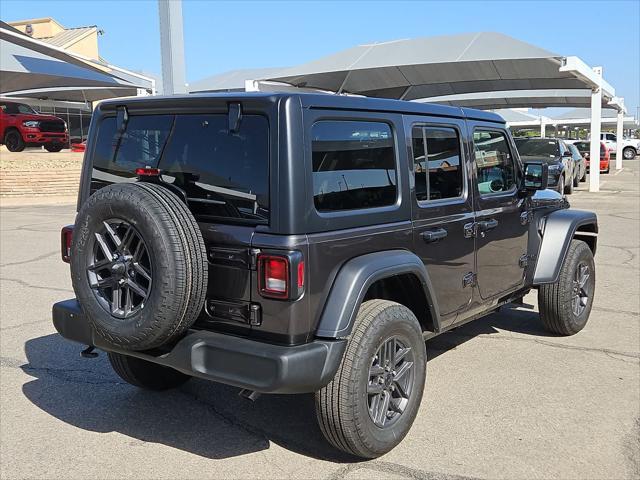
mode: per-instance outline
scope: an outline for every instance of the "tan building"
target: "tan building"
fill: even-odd
[[[66,28],[50,17],[30,19],[8,22],[8,24],[35,39],[40,40],[56,47],[61,48],[90,59],[98,61],[100,60],[98,49],[98,36],[101,32],[96,25],[73,28]]]

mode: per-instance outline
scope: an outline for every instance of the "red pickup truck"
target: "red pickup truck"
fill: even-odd
[[[20,152],[27,146],[38,146],[43,145],[48,152],[57,152],[69,144],[69,139],[67,125],[63,120],[56,116],[40,114],[27,104],[14,102],[0,101],[0,144],[4,144],[10,152]]]

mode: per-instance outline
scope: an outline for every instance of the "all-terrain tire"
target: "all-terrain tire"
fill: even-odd
[[[176,388],[188,381],[191,377],[171,368],[156,364],[137,358],[113,352],[108,352],[108,359],[114,371],[126,382],[137,387],[145,389],[159,391]]]
[[[593,302],[595,287],[595,265],[592,251],[585,242],[578,240],[572,240],[565,259],[561,268],[558,280],[554,283],[540,285],[538,292],[538,299],[540,315],[543,324],[548,331],[561,335],[572,335],[583,329],[588,320]],[[588,277],[583,285],[579,285],[582,280],[581,268],[586,268]],[[580,296],[580,307],[576,309],[576,295]]]
[[[114,184],[98,190],[85,203],[78,214],[74,230],[71,254],[72,284],[77,297],[94,330],[107,344],[128,350],[145,350],[158,347],[179,337],[194,323],[203,308],[208,280],[208,271],[205,246],[201,233],[193,216],[180,198],[163,186],[142,182],[132,184]],[[100,231],[106,221],[123,220],[131,225],[146,244],[149,259],[152,264],[150,290],[141,308],[129,317],[116,317],[109,311],[91,286],[87,272],[96,243],[96,232]]]
[[[20,152],[24,150],[26,145],[19,131],[15,129],[12,129],[6,132],[3,143],[4,143],[8,151],[13,152]]]
[[[394,302],[376,299],[364,302],[359,310],[346,351],[336,374],[330,383],[315,394],[315,403],[318,422],[323,435],[333,446],[350,454],[365,458],[375,458],[391,450],[404,438],[413,423],[418,410],[424,389],[426,366],[426,350],[420,325],[414,314],[406,307]],[[412,361],[413,372],[408,380],[410,387],[408,401],[399,417],[389,425],[380,427],[374,421],[369,412],[369,395],[371,369],[378,358],[376,354],[390,337],[410,348]]]

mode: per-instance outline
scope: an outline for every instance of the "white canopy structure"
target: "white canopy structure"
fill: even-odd
[[[106,98],[137,95],[140,89],[151,92],[154,88],[154,80],[111,65],[99,63],[29,37],[0,21],[0,92],[1,96],[82,102],[89,102]]]

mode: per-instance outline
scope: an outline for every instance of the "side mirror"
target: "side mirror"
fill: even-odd
[[[547,188],[548,182],[548,163],[526,162],[524,165],[524,178],[522,190],[527,193],[533,193],[538,190],[543,190]]]

